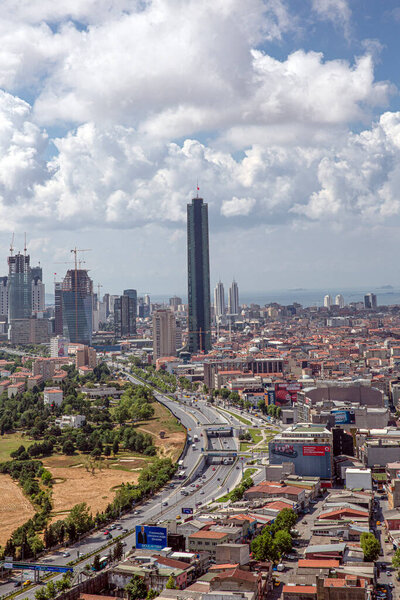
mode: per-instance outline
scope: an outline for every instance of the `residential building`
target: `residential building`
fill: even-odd
[[[171,310],[165,309],[158,309],[153,314],[153,362],[155,362],[158,358],[166,356],[176,356],[176,326],[175,315]]]
[[[86,366],[92,369],[97,366],[97,353],[95,349],[84,345],[76,349],[76,358],[75,365],[77,369]]]
[[[182,305],[182,298],[177,296],[174,296],[169,299],[169,306],[173,309],[171,310],[177,311],[179,306]]]
[[[228,298],[228,315],[239,315],[239,294],[238,285],[234,279],[229,289]]]
[[[194,533],[193,533],[188,536],[188,551],[197,553],[202,552],[210,552],[211,557],[215,559],[217,550],[216,549],[218,545],[229,541],[229,532],[213,531],[202,529]]]
[[[203,352],[207,353],[211,348],[211,315],[210,292],[209,257],[208,210],[208,205],[204,203],[202,198],[197,197],[192,199],[192,203],[187,205],[187,244],[188,266],[188,302],[189,306],[188,333],[188,350],[192,353]]]
[[[45,405],[56,406],[61,406],[63,399],[63,391],[59,388],[52,388],[48,387],[44,389],[43,396],[43,400]]]
[[[324,296],[324,307],[330,309],[332,305],[332,299],[331,295],[328,294]]]
[[[377,307],[377,297],[374,293],[369,293],[364,296],[364,305],[366,309],[376,309]]]
[[[215,316],[218,323],[222,321],[226,311],[225,307],[225,303],[224,288],[223,284],[220,280],[216,286],[214,290],[214,306]]]
[[[335,305],[342,309],[345,305],[344,299],[342,295],[343,294],[337,294],[335,298]]]

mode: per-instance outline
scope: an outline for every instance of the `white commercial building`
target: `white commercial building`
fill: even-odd
[[[371,469],[367,468],[366,469],[356,468],[347,468],[345,472],[345,483],[346,489],[350,489],[354,490],[357,489],[372,490],[372,476]]]
[[[328,294],[324,296],[324,307],[326,308],[330,308],[332,305],[332,299],[331,295]]]
[[[335,298],[335,305],[338,306],[340,307],[338,308],[344,308],[345,304],[344,299],[342,295],[343,294],[337,294]]]

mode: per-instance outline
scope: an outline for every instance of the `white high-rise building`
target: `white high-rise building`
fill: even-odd
[[[239,295],[238,286],[234,279],[231,286],[229,289],[228,304],[228,312],[229,314],[238,315],[239,313]]]
[[[324,307],[329,308],[332,306],[332,299],[331,295],[328,294],[324,296]]]
[[[335,305],[339,306],[339,308],[344,308],[345,304],[344,299],[342,295],[343,294],[337,294],[335,298]]]
[[[224,289],[223,282],[219,281],[214,290],[214,300],[215,316],[218,320],[225,315],[225,304]]]

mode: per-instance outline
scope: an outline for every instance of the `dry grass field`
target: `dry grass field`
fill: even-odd
[[[169,410],[156,401],[153,405],[155,412],[153,418],[145,422],[140,422],[137,426],[138,430],[151,434],[154,438],[154,443],[161,457],[168,457],[175,461],[179,458],[183,448],[186,436],[185,430]],[[165,438],[160,438],[160,430],[165,432]]]
[[[65,457],[59,457],[55,456],[45,461],[45,465],[52,474],[55,481],[53,488],[53,510],[61,519],[75,505],[81,502],[86,502],[93,513],[104,510],[107,505],[115,497],[115,487],[124,483],[136,483],[140,472],[135,470],[127,471],[104,468],[95,470],[93,474],[83,466],[65,466]],[[131,469],[137,469],[140,461],[133,461]]]
[[[13,481],[10,475],[0,474],[0,489],[2,490],[0,508],[0,545],[4,545],[14,530],[34,515],[35,511],[29,501],[23,494],[17,483]]]

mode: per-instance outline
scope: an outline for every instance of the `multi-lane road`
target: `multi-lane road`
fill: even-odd
[[[129,513],[124,515],[115,524],[118,528],[112,530],[108,527],[113,537],[125,533],[122,529],[127,530],[123,540],[126,552],[135,546],[135,525],[153,523],[176,519],[181,516],[182,508],[192,508],[196,511],[196,506],[205,505],[237,485],[241,477],[241,471],[235,463],[230,465],[205,463],[201,471],[196,474],[196,478],[188,484],[184,481],[175,480],[152,498],[143,504],[137,506]],[[205,442],[204,426],[211,423],[228,424],[231,416],[222,414],[202,401],[195,402],[195,406],[173,399],[159,393],[155,393],[157,399],[168,407],[188,431],[191,437],[198,436],[199,442],[195,444],[196,450],[189,444],[182,459],[186,475],[189,476],[201,459],[201,449]],[[85,537],[80,542],[41,557],[40,562],[58,565],[64,565],[80,556],[98,551],[100,554],[106,541],[103,529]],[[238,450],[237,439],[226,437],[222,442],[220,438],[210,438],[208,448],[215,449]],[[14,586],[18,576],[11,581],[0,585],[0,595],[6,595],[17,590]],[[34,586],[21,592],[18,597],[32,599],[38,586]],[[74,574],[81,573],[92,559],[87,559],[74,566]],[[30,571],[24,571],[23,580],[30,578]],[[183,486],[189,492],[187,496],[180,494]],[[142,383],[128,374],[128,378],[135,383]],[[69,557],[63,556],[65,551],[69,552]],[[107,554],[110,548],[102,553]],[[57,575],[54,580],[62,577]]]

